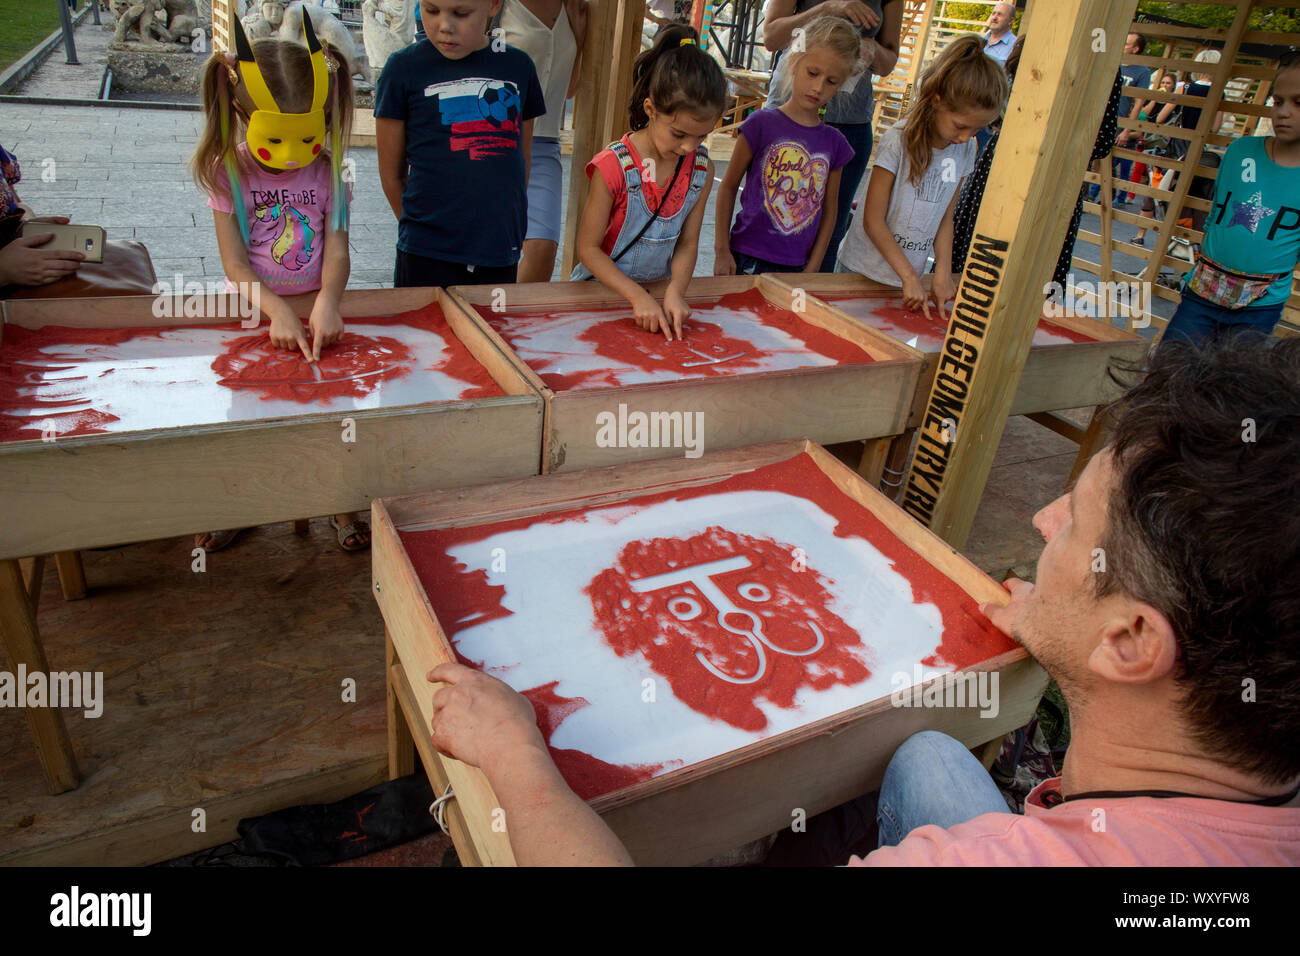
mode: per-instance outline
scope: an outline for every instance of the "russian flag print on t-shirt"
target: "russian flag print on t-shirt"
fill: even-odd
[[[455,152],[467,150],[472,161],[518,149],[521,105],[518,85],[512,82],[488,78],[467,78],[428,85],[425,89],[425,97],[437,96],[442,122],[451,128],[450,148]]]

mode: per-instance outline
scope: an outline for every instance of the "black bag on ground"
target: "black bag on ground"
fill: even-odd
[[[240,821],[238,827],[244,853],[268,856],[290,865],[317,866],[345,861],[411,841],[437,828],[428,808],[434,798],[431,785],[422,770],[413,774],[387,782],[332,804],[299,806]]]

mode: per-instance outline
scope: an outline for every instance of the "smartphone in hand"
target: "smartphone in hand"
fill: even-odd
[[[105,238],[105,231],[103,227],[91,225],[62,224],[28,221],[23,223],[22,235],[36,235],[53,234],[53,238],[41,248],[57,249],[82,253],[87,262],[102,263]]]

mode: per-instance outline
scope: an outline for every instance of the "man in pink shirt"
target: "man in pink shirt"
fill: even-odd
[[[1023,816],[1008,812],[989,776],[959,742],[933,731],[917,734],[898,749],[886,773],[877,807],[882,846],[855,865],[1300,865],[1300,609],[1300,340],[1270,341],[1257,337],[1214,343],[1202,351],[1171,343],[1155,351],[1146,378],[1116,404],[1113,443],[1092,459],[1073,490],[1038,512],[1033,522],[1046,540],[1034,585],[1012,578],[1008,606],[984,608],[994,623],[1021,642],[1056,680],[1069,706],[1071,739],[1062,774],[1032,791]],[[483,769],[510,823],[511,846],[520,864],[627,864],[628,853],[595,813],[569,789],[552,762],[528,701],[499,681],[456,663],[428,675],[449,685],[434,694],[433,740],[440,750]]]

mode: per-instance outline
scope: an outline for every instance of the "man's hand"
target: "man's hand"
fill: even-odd
[[[12,284],[27,286],[38,286],[48,284],[76,273],[85,257],[82,253],[66,250],[40,248],[53,238],[52,234],[40,232],[16,238],[0,249],[0,286]]]
[[[988,602],[981,604],[980,610],[1001,631],[1014,639],[1015,635],[1012,630],[1016,620],[1022,612],[1034,588],[1033,584],[1014,577],[1006,580],[1003,585],[1011,594],[1011,601],[1003,606]]]
[[[545,742],[537,726],[535,712],[528,700],[501,681],[459,663],[452,662],[440,665],[427,673],[427,681],[447,685],[435,691],[433,699],[432,741],[439,750],[471,766],[480,767],[492,780],[495,768],[512,759],[513,755],[532,749],[547,753]]]

